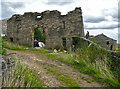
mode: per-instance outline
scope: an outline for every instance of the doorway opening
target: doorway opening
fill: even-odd
[[[62,44],[64,49],[66,49],[66,38],[62,38]]]
[[[113,45],[111,45],[110,48],[110,50],[113,50]]]
[[[43,30],[44,29],[36,28],[34,32],[34,47],[39,47],[38,42],[40,41],[44,43],[45,45],[45,31]]]
[[[80,38],[76,37],[72,37],[72,50],[74,53],[79,46],[80,40]]]
[[[72,51],[75,52],[80,50],[78,49],[87,48],[89,45],[91,43],[79,37],[72,37]]]
[[[10,41],[13,42],[13,38],[10,38]]]

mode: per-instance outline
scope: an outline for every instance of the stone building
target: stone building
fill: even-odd
[[[17,14],[13,15],[9,20],[8,18],[7,25],[7,37],[9,41],[14,41],[23,44],[28,44],[29,46],[33,46],[34,44],[34,33],[36,28],[39,28],[45,32],[45,40],[46,48],[53,49],[59,46],[60,47],[67,48],[65,49],[71,50],[72,44],[73,44],[72,42],[74,37],[83,37],[84,35],[83,19],[82,15],[82,11],[80,7],[79,8],[75,8],[75,10],[69,12],[65,15],[61,15],[61,12],[60,12],[56,10],[50,11],[48,10],[41,13],[34,12],[29,12],[22,14],[24,15]]]
[[[110,50],[116,50],[117,46],[117,40],[115,40],[111,38],[108,37],[102,33],[103,34],[100,34],[89,39],[92,40],[97,43],[106,48]]]

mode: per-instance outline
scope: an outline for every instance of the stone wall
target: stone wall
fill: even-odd
[[[2,56],[0,60],[2,65],[1,68],[0,72],[1,71],[0,81],[1,79],[0,83],[1,87],[9,87],[11,83],[12,77],[10,76],[14,74],[13,71],[13,70],[15,66],[15,62],[14,59],[13,61],[11,57],[7,56],[3,56],[3,58]]]
[[[67,49],[71,49],[72,43],[72,42],[71,38],[75,36],[77,37],[81,37],[84,36],[84,32],[83,21],[82,12],[81,8],[75,8],[75,10],[69,12],[65,15],[61,15],[61,12],[60,12],[56,10],[50,11],[48,10],[41,13],[33,12],[24,13],[23,15],[17,14],[12,16],[7,22],[8,29],[7,32],[7,37],[9,41],[14,41],[23,44],[27,44],[31,46],[33,46],[34,36],[34,32],[36,28],[39,28],[45,31],[46,37],[46,41],[45,39],[46,44],[46,48],[50,48],[52,49],[56,47],[57,46],[63,47],[62,43],[62,39],[64,36],[67,40],[66,41],[68,45],[66,45],[67,47]]]

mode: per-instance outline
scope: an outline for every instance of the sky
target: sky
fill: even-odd
[[[90,35],[95,35],[103,33],[109,37],[110,37],[116,40],[120,43],[120,39],[117,38],[119,38],[118,34],[119,32],[120,35],[120,31],[118,32],[118,15],[119,9],[118,10],[119,5],[119,3],[118,5],[119,0],[1,0],[0,9],[1,9],[0,12],[1,13],[0,17],[1,17],[0,19],[4,19],[9,18],[14,14],[24,14],[24,12],[42,12],[46,10],[59,10],[63,16],[64,15],[68,13],[68,12],[73,10],[77,7],[81,7],[83,14],[84,27],[85,33],[88,31],[89,31]]]

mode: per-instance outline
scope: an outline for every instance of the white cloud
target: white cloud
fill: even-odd
[[[113,21],[109,22],[107,21],[103,21],[99,23],[85,23],[85,28],[88,29],[109,29],[118,28],[118,22]]]
[[[105,19],[109,21],[113,21],[113,17],[111,16],[106,16]]]
[[[66,5],[62,6],[53,4],[52,5],[46,4],[48,3],[44,0],[40,0],[42,1],[36,0],[34,3],[34,0],[30,1],[32,2],[26,2],[25,4],[25,8],[21,9],[16,9],[16,13],[22,13],[23,14],[25,12],[42,12],[46,10],[59,10],[62,14],[66,14],[69,10],[70,12],[70,8],[72,10],[70,7],[72,6],[72,3],[68,4],[70,5]],[[68,1],[67,0],[67,2],[68,2]],[[70,2],[71,2],[71,1],[70,0]],[[75,9],[75,8],[74,7],[74,9]]]

